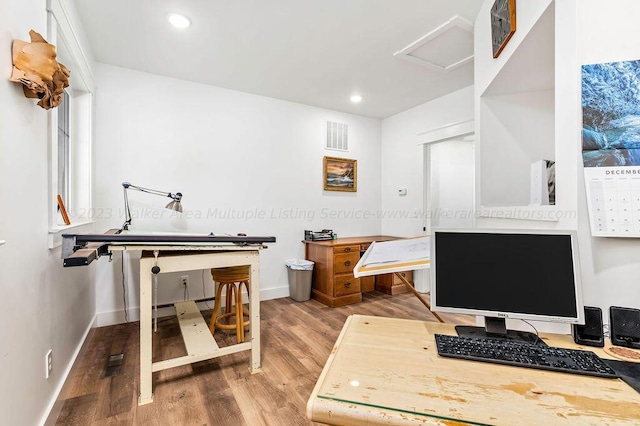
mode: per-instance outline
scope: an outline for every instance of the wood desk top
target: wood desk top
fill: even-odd
[[[303,240],[302,242],[306,244],[312,244],[324,246],[348,245],[351,244],[369,244],[375,241],[377,242],[395,240],[399,238],[399,237],[377,235],[377,236],[348,237],[342,238],[338,238],[335,240],[325,240],[317,241]]]
[[[352,315],[347,320],[311,395],[307,405],[307,415],[312,421],[340,425],[386,424],[453,425],[465,424],[486,425],[640,425],[640,394],[620,379],[608,379],[438,357],[433,333],[455,334],[453,325],[419,321]],[[540,334],[550,346],[577,348],[591,350],[603,358],[611,358],[601,348],[581,347],[574,344],[571,336]]]

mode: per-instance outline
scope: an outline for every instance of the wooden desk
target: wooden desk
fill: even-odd
[[[488,424],[493,425],[638,425],[640,421],[640,394],[619,379],[608,379],[444,358],[437,355],[433,333],[455,334],[453,325],[387,318],[352,315],[347,320],[311,395],[307,405],[307,416],[315,422],[339,425],[405,424],[428,425]],[[550,346],[577,347],[568,335],[541,335]],[[605,358],[609,358],[600,348],[583,347]]]
[[[139,405],[153,402],[152,383],[152,373],[171,368],[243,351],[251,350],[250,371],[254,373],[259,372],[261,367],[260,350],[259,254],[260,246],[214,245],[144,245],[128,244],[110,246],[109,250],[143,250],[154,255],[141,257],[140,262],[140,374]],[[251,331],[249,341],[221,348],[217,345],[194,301],[180,302],[175,304],[176,310],[187,352],[185,356],[154,362],[152,358],[152,288],[153,276],[151,269],[158,265],[161,273],[207,269],[240,265],[250,265],[250,281],[252,289],[249,296],[250,323]]]
[[[376,290],[391,294],[396,294],[407,291],[401,280],[393,274],[386,274],[357,278],[353,277],[353,269],[362,255],[373,241],[388,241],[397,239],[397,237],[385,236],[365,236],[357,237],[339,238],[335,240],[317,241],[305,241],[305,258],[315,263],[313,272],[312,291],[312,297],[330,307],[337,307],[362,301],[362,293]],[[410,283],[413,278],[412,271],[400,272]]]

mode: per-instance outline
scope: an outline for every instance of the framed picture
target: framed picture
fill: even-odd
[[[491,10],[491,30],[493,54],[493,58],[497,58],[508,42],[516,30],[516,0],[495,0]]]
[[[323,160],[323,174],[324,190],[331,191],[338,191],[357,192],[357,160],[332,157],[325,156]]]

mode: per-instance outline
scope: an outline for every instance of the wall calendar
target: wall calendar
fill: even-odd
[[[637,96],[640,91],[640,60],[586,65],[582,66],[582,155],[592,236],[613,237],[640,237],[640,103]]]
[[[594,167],[585,169],[585,178],[592,236],[629,237],[640,237],[640,167]]]

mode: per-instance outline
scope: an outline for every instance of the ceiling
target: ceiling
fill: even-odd
[[[393,55],[442,25],[456,15],[473,23],[481,5],[481,0],[159,0],[122,0],[96,1],[74,0],[95,59],[99,62],[141,71],[339,111],[381,119],[473,84],[473,61],[446,71]],[[445,44],[444,37],[433,38],[432,44],[420,50],[444,53],[473,48],[472,37],[457,38],[461,32],[451,32],[455,46]],[[165,16],[171,12],[183,13],[192,21],[191,27],[182,31],[169,26]],[[364,99],[355,106],[348,98],[357,92]]]

